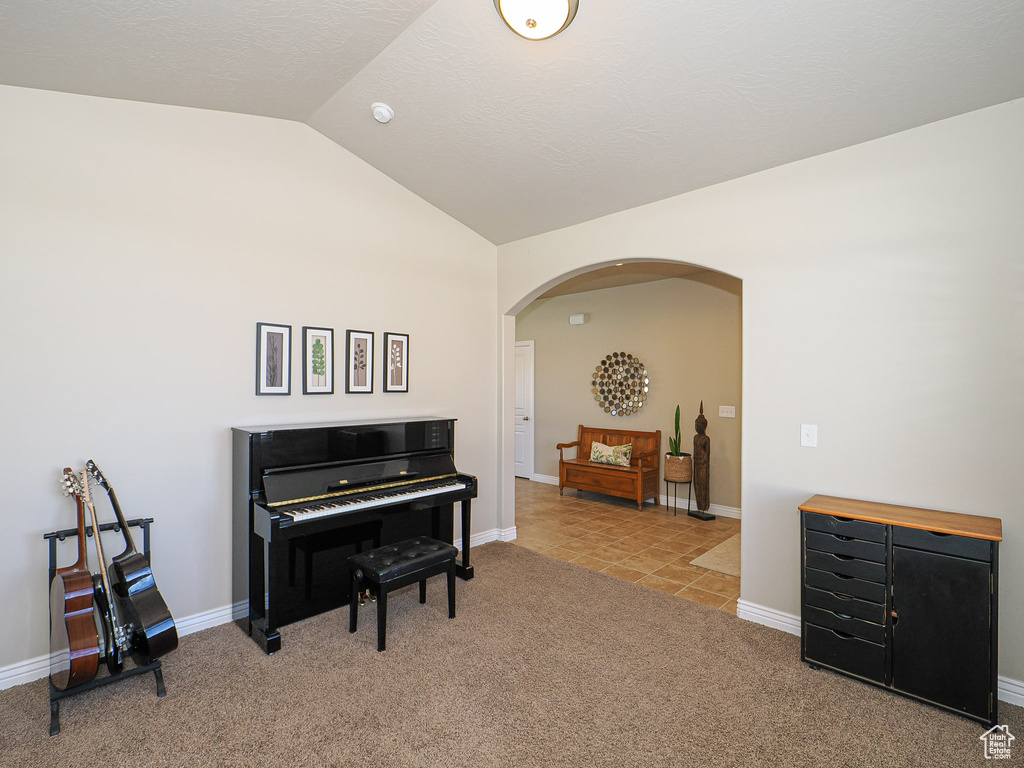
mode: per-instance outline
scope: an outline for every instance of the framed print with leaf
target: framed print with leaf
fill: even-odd
[[[346,338],[346,382],[345,389],[346,393],[373,393],[373,348],[374,336],[373,332],[353,330],[348,330]]]
[[[266,323],[257,323],[256,390],[256,395],[290,395],[291,330],[291,326]]]
[[[408,392],[408,360],[409,336],[405,334],[386,333],[384,335],[385,352],[385,373],[384,392]]]
[[[303,327],[303,394],[333,394],[334,388],[333,329],[312,327]]]

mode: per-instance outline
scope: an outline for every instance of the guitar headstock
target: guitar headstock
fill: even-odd
[[[82,494],[82,485],[79,476],[69,467],[65,467],[61,481],[64,496],[72,495],[81,498]]]
[[[87,461],[86,467],[87,471],[93,478],[97,482],[109,493],[110,487],[108,483],[99,468],[92,459]]]

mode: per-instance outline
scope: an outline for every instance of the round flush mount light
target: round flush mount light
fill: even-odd
[[[395,114],[394,110],[386,104],[379,102],[371,104],[371,109],[374,119],[380,123],[385,124],[394,118]]]
[[[573,20],[578,9],[578,0],[493,0],[498,13],[511,30],[525,39],[534,40],[542,40],[555,36],[568,27]]]

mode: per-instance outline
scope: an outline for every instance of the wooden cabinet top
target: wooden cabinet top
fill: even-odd
[[[900,526],[994,541],[1002,541],[1000,518],[940,511],[820,495],[815,495],[799,506],[800,511],[813,512],[860,520]]]

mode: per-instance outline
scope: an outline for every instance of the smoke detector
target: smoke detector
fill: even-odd
[[[371,109],[374,119],[380,123],[385,124],[395,117],[395,111],[385,103],[377,102],[371,105]]]

